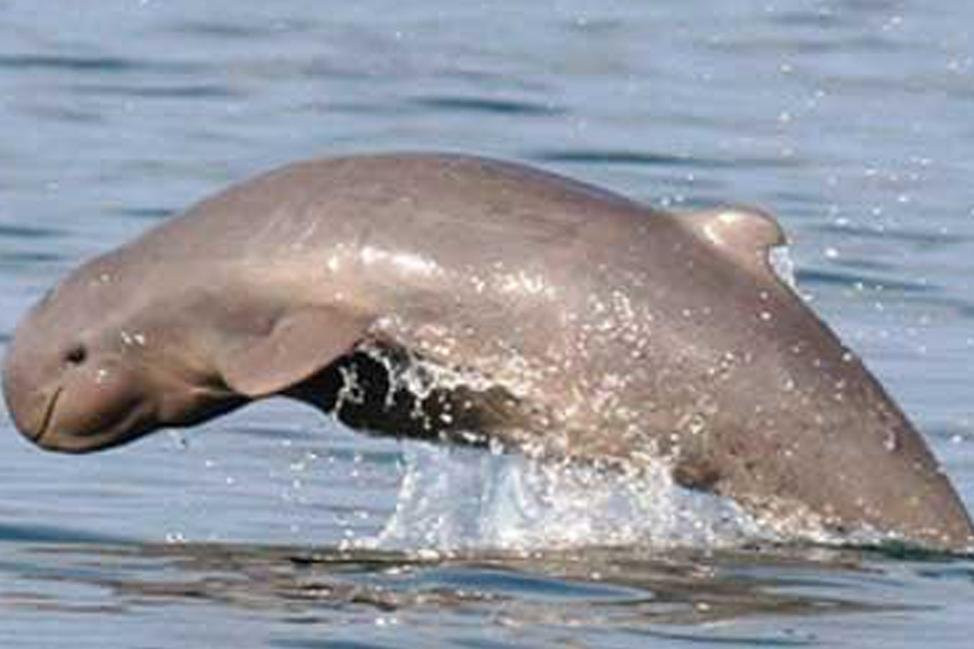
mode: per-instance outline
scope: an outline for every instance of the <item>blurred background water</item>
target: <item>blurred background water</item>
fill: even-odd
[[[813,305],[867,361],[926,435],[968,504],[974,503],[974,425],[969,368],[974,364],[974,155],[974,4],[871,0],[658,3],[561,1],[281,3],[106,0],[97,3],[0,1],[0,327],[4,343],[22,311],[64,272],[232,181],[280,163],[316,155],[397,149],[452,150],[530,161],[674,210],[729,201],[759,204],[777,214],[791,235],[800,286]],[[48,455],[22,441],[4,416],[0,445],[0,647],[143,647],[642,646],[971,646],[974,562],[962,559],[831,549],[758,548],[657,553],[639,547],[455,555],[348,550],[348,542],[376,537],[394,514],[414,448],[350,433],[291,403],[270,402],[179,435],[165,433],[123,449],[84,458]]]

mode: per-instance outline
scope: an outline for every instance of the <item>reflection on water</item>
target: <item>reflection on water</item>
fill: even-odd
[[[404,618],[419,612],[445,611],[479,616],[494,624],[520,626],[549,622],[620,628],[646,623],[687,625],[746,616],[785,614],[793,615],[899,609],[903,606],[857,590],[863,574],[889,588],[879,568],[869,566],[857,552],[828,549],[760,549],[713,553],[671,551],[658,557],[628,550],[590,548],[559,552],[538,551],[524,554],[411,554],[375,551],[208,544],[106,545],[84,543],[67,545],[41,544],[11,547],[1,569],[6,578],[28,580],[32,588],[0,595],[5,607],[55,612],[123,612],[136,608],[184,606],[198,600],[256,611],[300,624],[340,622],[353,606],[368,615]]]

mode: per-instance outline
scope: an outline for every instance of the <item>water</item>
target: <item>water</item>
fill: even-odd
[[[678,7],[624,2],[524,2],[194,3],[180,1],[28,2],[0,1],[0,329],[6,338],[19,315],[62,273],[227,183],[279,163],[320,154],[397,149],[455,150],[532,161],[672,209],[731,201],[760,204],[778,215],[790,233],[799,286],[815,307],[865,359],[922,429],[967,502],[974,505],[974,437],[968,368],[974,364],[974,206],[971,101],[974,96],[974,10],[961,3],[704,1]],[[777,545],[656,551],[634,544],[601,549],[605,536],[593,527],[590,547],[557,549],[523,528],[519,552],[461,549],[450,557],[434,551],[444,538],[416,533],[423,509],[403,510],[401,483],[417,466],[455,468],[470,460],[350,433],[293,404],[268,402],[178,436],[163,434],[123,449],[83,458],[45,454],[21,441],[5,417],[0,444],[0,645],[6,647],[123,647],[646,646],[969,646],[974,563],[963,558]],[[548,532],[577,521],[577,512],[544,518]],[[475,525],[462,539],[499,540]],[[369,549],[367,542],[384,536],[402,547]],[[430,480],[418,486],[447,499]]]

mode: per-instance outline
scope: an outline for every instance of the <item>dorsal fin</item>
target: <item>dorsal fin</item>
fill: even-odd
[[[763,275],[769,273],[775,275],[769,260],[769,253],[772,248],[785,245],[788,240],[776,219],[766,212],[754,208],[738,206],[729,206],[715,209],[678,215],[678,219],[686,225],[687,229],[721,254],[731,259],[751,272]]]

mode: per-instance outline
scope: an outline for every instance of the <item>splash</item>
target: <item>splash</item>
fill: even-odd
[[[402,480],[394,513],[376,538],[353,543],[357,546],[382,549],[450,551],[494,549],[512,551],[528,551],[590,546],[638,546],[659,549],[682,547],[711,549],[743,546],[747,543],[805,541],[834,544],[850,540],[850,536],[837,537],[815,515],[795,502],[767,502],[764,507],[744,509],[733,500],[701,491],[685,489],[673,481],[671,464],[664,458],[641,457],[639,468],[628,470],[565,460],[543,461],[491,442],[487,448],[414,442],[404,445]],[[450,431],[421,407],[437,389],[475,386],[487,390],[488,379],[440,366],[400,350],[366,344],[357,351],[371,360],[385,378],[372,400],[394,409],[393,395],[407,393],[413,399],[409,416],[436,433],[427,437],[443,441],[485,441],[483,435]],[[364,383],[359,379],[364,366],[354,365],[342,372],[343,386],[339,393],[338,407],[366,400]]]
[[[534,462],[522,455],[426,444],[408,444],[404,450],[405,468],[395,512],[379,536],[366,544],[383,549],[433,549],[441,551],[488,549],[519,551],[587,546],[732,547],[756,540],[778,541],[778,534],[754,520],[730,500],[681,488],[672,482],[669,469],[661,463],[632,475],[583,466]]]
[[[774,246],[768,251],[768,261],[771,267],[780,280],[793,290],[797,291],[797,282],[795,277],[794,262],[790,256],[788,245]]]

